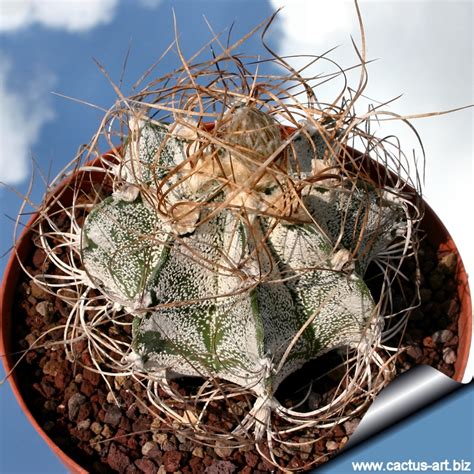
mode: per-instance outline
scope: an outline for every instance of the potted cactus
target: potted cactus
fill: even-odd
[[[20,261],[38,292],[61,301],[65,309],[61,320],[30,341],[29,352],[41,346],[53,332],[66,360],[99,375],[108,387],[111,405],[123,406],[121,387],[132,381],[126,391],[145,404],[159,426],[220,450],[252,445],[268,464],[284,465],[275,447],[280,444],[299,453],[317,442],[319,434],[362,415],[375,395],[395,376],[396,341],[419,302],[418,280],[411,281],[412,294],[396,307],[392,293],[403,275],[403,262],[417,253],[420,237],[419,228],[424,209],[417,185],[401,174],[403,156],[400,151],[363,129],[371,114],[362,119],[352,111],[357,97],[337,105],[319,105],[308,82],[291,68],[280,78],[260,77],[229,51],[207,62],[187,63],[172,74],[157,80],[132,97],[119,99],[106,115],[88,150],[76,160],[70,176],[47,195],[22,241],[33,239],[44,257],[39,269],[32,272],[26,262],[28,250],[19,250]],[[289,376],[335,352],[341,372],[328,396],[312,402],[305,411],[295,403],[285,404],[277,392]],[[2,324],[11,324],[12,295],[3,289]],[[322,461],[320,453],[283,466],[300,470]],[[303,101],[279,83],[291,80],[306,87],[307,96]],[[229,419],[217,428],[210,418],[210,407],[218,407]],[[106,139],[112,149],[103,156],[97,146],[99,136]],[[17,270],[4,280],[9,288],[19,279]],[[299,404],[307,403],[312,386],[309,382]],[[101,430],[93,440],[98,445],[108,438]],[[12,351],[11,341],[3,342],[6,354]],[[76,416],[69,397],[68,406],[71,419]],[[67,458],[73,471],[80,468]],[[356,143],[362,154],[349,146]]]
[[[112,195],[94,205],[71,245],[79,252],[84,269],[72,268],[68,270],[88,293],[92,287],[100,289],[106,306],[123,308],[133,316],[133,338],[117,365],[124,371],[144,372],[166,389],[171,378],[182,376],[202,377],[207,381],[217,379],[233,383],[232,390],[251,390],[256,400],[245,421],[234,433],[252,429],[256,441],[268,432],[273,412],[298,421],[301,415],[285,408],[273,397],[281,381],[308,361],[335,348],[345,348],[362,353],[369,363],[377,360],[374,348],[380,342],[383,321],[363,277],[370,262],[397,248],[402,256],[409,244],[410,217],[407,203],[394,192],[369,187],[367,182],[352,180],[344,185],[327,182],[335,178],[321,179],[296,192],[297,182],[315,176],[301,169],[305,159],[313,161],[313,168],[337,174],[337,163],[312,151],[326,148],[319,132],[304,125],[286,140],[281,138],[280,125],[271,115],[253,106],[240,105],[231,109],[214,128],[215,145],[189,156],[189,150],[201,148],[200,129],[193,126],[174,136],[164,124],[132,118],[131,135],[123,160],[116,169],[120,186]],[[293,157],[280,156],[288,142],[294,144]],[[296,174],[284,168],[292,160],[301,168]],[[194,169],[187,165],[200,154]],[[196,139],[184,138],[195,133]]]

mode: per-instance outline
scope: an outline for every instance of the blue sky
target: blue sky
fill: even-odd
[[[129,45],[131,50],[124,79],[125,94],[142,72],[160,56],[174,38],[172,8],[177,14],[180,41],[185,56],[189,56],[212,37],[204,19],[204,14],[216,31],[221,31],[234,23],[233,38],[237,39],[280,6],[287,4],[278,17],[269,37],[271,44],[280,54],[321,53],[333,46],[340,45],[333,57],[346,67],[356,62],[349,35],[359,41],[356,15],[352,2],[323,0],[180,0],[82,0],[58,1],[42,0],[0,0],[0,180],[24,193],[31,176],[32,157],[44,173],[53,177],[74,155],[80,144],[87,143],[99,124],[101,113],[90,107],[53,95],[52,91],[108,108],[115,100],[114,92],[92,60],[97,58],[115,80],[119,79],[123,62]],[[403,115],[449,109],[473,103],[473,49],[472,26],[473,5],[471,1],[368,1],[360,2],[366,28],[369,58],[379,59],[369,67],[369,87],[367,93],[371,99],[384,100],[404,94],[390,109]],[[454,114],[413,122],[422,135],[427,155],[425,197],[448,227],[460,249],[468,271],[474,272],[474,252],[471,245],[472,221],[466,214],[468,203],[472,201],[473,114],[471,108]],[[0,389],[0,472],[62,472],[57,461],[24,421],[11,397],[9,389],[3,385]],[[7,216],[14,217],[20,204],[18,196],[7,187],[0,187],[0,255],[8,250],[12,242],[12,225]],[[396,133],[406,140],[406,148],[410,149],[413,142],[406,130],[390,122],[384,133]],[[171,53],[160,65],[156,75],[164,74],[179,64],[177,56]],[[34,202],[40,202],[44,186],[37,177],[32,197]],[[261,51],[257,38],[248,43],[243,51],[252,54]],[[4,257],[0,262],[0,274],[7,262]],[[13,457],[21,449],[27,456]],[[330,97],[335,91],[329,87],[325,91]]]

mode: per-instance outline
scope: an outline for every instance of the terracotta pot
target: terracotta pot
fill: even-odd
[[[458,281],[458,293],[461,306],[458,326],[459,334],[459,343],[454,377],[455,381],[461,381],[465,371],[471,343],[472,321],[472,308],[467,276],[459,253],[449,233],[431,208],[425,203],[425,216],[422,222],[422,227],[427,233],[429,242],[439,247],[439,253],[452,252],[457,255],[458,263],[456,276]],[[32,238],[33,234],[31,227],[37,217],[35,214],[30,220],[21,236],[16,244],[16,252],[12,253],[4,274],[0,295],[0,326],[1,330],[0,345],[0,353],[6,356],[1,358],[7,375],[13,370],[15,360],[12,354],[12,326],[14,322],[13,308],[16,288],[22,271],[17,259],[25,260],[30,256],[33,250]],[[67,468],[74,473],[83,473],[87,472],[59,448],[38,423],[30,411],[20,390],[14,370],[9,377],[9,381],[20,406],[39,434]],[[71,185],[80,181],[82,185],[90,188],[92,180],[103,179],[103,173],[81,173],[74,174],[62,182],[51,195],[60,197],[61,202],[66,206],[71,203],[72,195]],[[362,166],[377,181],[391,179],[390,174],[358,153],[354,153],[354,166]],[[286,135],[289,131],[282,132]]]

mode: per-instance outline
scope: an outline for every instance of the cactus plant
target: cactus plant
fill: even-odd
[[[175,83],[170,87],[168,75],[129,99],[120,98],[104,119],[99,133],[110,140],[113,125],[119,123],[120,144],[111,142],[112,151],[78,168],[87,178],[100,173],[104,186],[87,191],[75,188],[72,206],[60,209],[68,224],[60,226],[54,219],[59,203],[47,204],[38,221],[39,241],[57,271],[34,277],[38,284],[66,300],[72,309],[63,331],[68,357],[75,360],[74,341],[85,339],[96,370],[103,375],[130,376],[147,386],[151,403],[161,414],[179,423],[180,430],[206,441],[219,439],[260,444],[265,438],[268,446],[294,430],[333,426],[361,411],[390,377],[390,364],[380,354],[383,342],[402,328],[408,313],[391,311],[390,289],[404,256],[411,252],[418,217],[405,184],[400,179],[372,180],[348,145],[358,137],[385,164],[395,159],[380,140],[360,129],[361,119],[352,113],[353,104],[318,108],[308,92],[308,104],[301,104],[277,82],[242,72],[240,58],[225,54],[206,63],[186,64],[174,73]],[[275,394],[283,382],[306,364],[333,350],[344,355],[347,371],[332,398],[308,413],[283,404]],[[214,400],[228,401],[245,394],[253,399],[232,429],[218,434],[205,425],[205,410]],[[201,389],[183,396],[170,381],[183,378],[201,379]],[[368,267],[379,266],[383,275],[380,291],[375,295],[366,284]],[[106,326],[131,325],[130,338],[103,332]],[[57,261],[56,248],[69,248],[68,261]],[[224,72],[228,64],[239,64],[238,73]],[[309,85],[290,68],[290,77]],[[97,142],[96,136],[89,147],[88,159]],[[243,86],[228,78],[239,76]],[[276,428],[276,419],[289,425]]]
[[[158,196],[157,186],[185,160],[187,151],[197,143],[166,130],[174,127],[142,120],[136,134],[128,141],[124,161],[126,165],[124,186],[143,190],[131,194],[117,193],[94,206],[82,229],[81,260],[92,282],[114,303],[125,306],[134,316],[131,357],[137,370],[158,375],[162,378],[181,376],[201,376],[226,380],[250,389],[258,396],[255,402],[268,418],[269,408],[275,405],[274,393],[282,381],[306,362],[334,348],[357,348],[381,333],[381,321],[374,320],[375,303],[363,278],[367,265],[399,235],[406,231],[406,213],[401,201],[357,183],[353,188],[330,189],[321,184],[305,189],[297,210],[277,218],[267,214],[264,202],[278,203],[289,191],[286,185],[278,183],[278,174],[267,173],[250,192],[242,191],[262,161],[277,152],[282,143],[279,126],[269,114],[247,106],[239,106],[230,119],[224,116],[226,142],[214,152],[221,160],[222,166],[208,166],[205,155],[200,158],[204,165],[198,173],[200,186],[190,183],[191,177],[179,178],[179,172],[169,179],[174,203],[200,204],[193,208],[194,222],[190,227],[189,215],[183,214],[188,229],[182,234],[179,218],[174,222],[162,215],[150,195]],[[322,137],[302,129],[310,138],[299,139],[293,152],[301,163]],[[240,173],[229,176],[224,173],[231,168],[227,158]],[[323,162],[323,157],[315,155],[311,160],[316,168]],[[235,190],[246,195],[235,205],[235,197]],[[261,425],[256,424],[257,437],[262,435]],[[291,170],[286,177],[296,179]],[[259,419],[265,427],[269,420]],[[231,147],[239,151],[233,157]]]

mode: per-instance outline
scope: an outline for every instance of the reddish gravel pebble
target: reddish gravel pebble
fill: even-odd
[[[245,453],[245,458],[247,465],[251,467],[255,467],[258,464],[259,458],[256,454],[250,451]]]
[[[77,415],[76,421],[79,422],[83,421],[87,419],[88,419],[91,414],[91,407],[90,403],[86,402],[80,406]]]
[[[169,451],[164,454],[164,455],[162,459],[162,464],[166,472],[172,472],[177,471],[179,467],[184,454],[178,451]]]
[[[100,381],[100,374],[91,370],[84,370],[83,373],[83,379],[88,381],[89,382],[94,386],[98,385]]]
[[[109,448],[107,458],[107,462],[111,468],[120,473],[124,473],[127,469],[130,464],[130,460],[128,456],[121,451],[113,442]]]
[[[151,421],[148,417],[143,416],[140,416],[132,425],[132,430],[136,432],[146,431],[150,431]]]
[[[203,470],[203,462],[202,458],[199,458],[194,456],[190,458],[189,465],[189,466],[194,474],[199,474],[204,471]]]
[[[138,468],[142,472],[146,474],[153,474],[157,472],[157,466],[149,459],[143,458],[135,461],[135,464]]]
[[[60,391],[64,391],[68,378],[68,377],[66,373],[62,367],[61,369],[56,375],[54,379],[54,384],[57,390]]]
[[[80,392],[89,397],[90,396],[95,392],[95,388],[89,381],[85,380],[83,380],[80,387]]]
[[[204,474],[232,474],[236,471],[236,467],[232,462],[228,461],[220,460],[222,461],[217,461],[210,466],[208,466],[204,472],[206,473]]]
[[[33,255],[32,260],[33,264],[36,268],[41,269],[45,264],[46,253],[43,249],[37,248],[39,249],[36,249]]]

